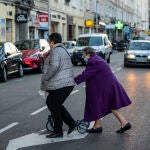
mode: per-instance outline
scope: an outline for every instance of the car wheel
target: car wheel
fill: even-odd
[[[18,76],[21,77],[24,75],[23,68],[22,64],[19,64],[18,67]]]
[[[39,69],[40,73],[43,73],[44,67],[44,60],[42,59],[40,59],[40,64]]]
[[[2,82],[6,82],[7,80],[7,72],[5,66],[2,71],[1,78],[2,76]]]
[[[125,67],[129,66],[127,65],[125,59],[124,61],[124,67]]]
[[[110,63],[110,53],[109,56],[107,60],[107,63]]]

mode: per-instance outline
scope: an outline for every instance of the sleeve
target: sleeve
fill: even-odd
[[[45,72],[44,71],[43,79],[46,81],[50,80],[57,72],[59,70],[60,66],[60,58],[61,60],[59,53],[58,52],[56,53],[53,49],[51,52],[50,50],[49,64],[48,63],[47,68]]]
[[[75,82],[77,85],[90,79],[93,77],[94,77],[94,76],[99,70],[99,66],[98,68],[97,63],[88,63],[85,70],[82,72],[83,73],[79,75],[74,78]]]

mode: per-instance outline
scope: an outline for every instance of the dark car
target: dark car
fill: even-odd
[[[118,42],[117,41],[113,41],[112,43],[113,47],[113,49],[119,51],[123,51],[127,49],[129,45],[129,41],[125,40],[122,40]]]
[[[134,40],[130,42],[128,50],[125,51],[124,58],[124,65],[125,67],[133,65],[136,66],[150,66],[150,41],[148,40]]]
[[[0,77],[1,81],[6,82],[7,80],[8,75],[12,74],[16,74],[20,77],[22,77],[24,74],[23,75],[22,59],[22,53],[17,49],[15,45],[9,42],[0,42]]]
[[[41,72],[43,72],[44,62],[44,60],[47,56],[50,49],[50,47],[48,43],[45,39],[38,39],[36,40],[26,40],[16,41],[15,44],[18,49],[22,52],[23,56],[23,70],[30,70],[37,69]]]

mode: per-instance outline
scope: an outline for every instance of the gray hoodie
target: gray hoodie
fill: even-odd
[[[44,67],[44,71],[42,75],[41,82],[41,90],[46,91],[50,90],[54,90],[69,86],[74,86],[73,69],[72,62],[71,64],[71,59],[67,51],[64,47],[63,44],[59,43],[57,44],[55,44],[51,50],[50,49],[49,55],[45,61]]]

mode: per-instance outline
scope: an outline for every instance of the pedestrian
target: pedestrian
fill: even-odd
[[[45,137],[50,138],[63,137],[63,132],[62,127],[64,121],[68,126],[69,127],[68,134],[69,134],[74,130],[76,126],[76,122],[72,117],[63,104],[67,98],[70,94],[74,87],[73,68],[71,61],[70,55],[68,53],[62,43],[62,38],[60,34],[58,33],[53,33],[49,35],[48,43],[49,42],[51,50],[50,49],[49,54],[45,61],[44,67],[44,71],[42,75],[41,82],[41,90],[49,92],[48,93],[48,94],[46,102],[47,106],[51,113],[54,123],[54,131]]]
[[[84,120],[88,122],[94,121],[94,126],[90,129],[87,130],[87,132],[92,133],[98,133],[102,132],[101,122],[101,118],[105,116],[110,113],[113,113],[119,121],[121,125],[121,128],[116,132],[118,133],[122,133],[131,128],[131,124],[127,121],[126,120],[119,110],[121,108],[127,106],[131,104],[131,102],[124,89],[112,72],[109,66],[105,60],[104,60],[94,52],[94,49],[90,47],[87,47],[83,49],[83,57],[86,63],[86,67],[84,71],[79,75],[74,78],[77,85],[83,82],[86,82],[86,101],[84,115]]]

